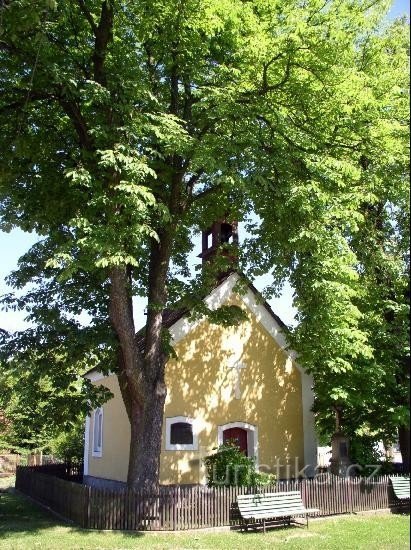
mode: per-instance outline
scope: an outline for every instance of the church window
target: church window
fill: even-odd
[[[93,434],[93,444],[92,451],[93,449],[92,455],[95,457],[102,457],[103,439],[103,409],[100,407],[94,411]]]
[[[186,417],[180,417],[166,418],[166,450],[198,450],[198,439],[194,427],[194,420]]]
[[[193,445],[193,428],[192,424],[184,422],[177,422],[172,424],[170,428],[170,444],[188,444]]]

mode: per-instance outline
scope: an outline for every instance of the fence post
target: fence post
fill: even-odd
[[[307,480],[305,479],[301,479],[300,484],[301,497],[304,504],[307,508],[306,488],[306,484]]]
[[[177,530],[176,529],[176,520],[178,501],[178,487],[174,486],[173,489],[173,504],[172,508],[173,524],[173,531]]]
[[[90,527],[90,519],[91,491],[91,487],[89,486],[85,486],[84,497],[83,519],[83,527],[89,529]]]
[[[352,478],[349,478],[348,483],[348,508],[351,514],[355,513],[354,512],[354,508],[352,491],[353,487]]]

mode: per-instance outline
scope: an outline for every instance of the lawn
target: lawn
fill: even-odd
[[[278,528],[268,531],[266,535],[262,533],[211,532],[172,533],[172,534],[105,532],[83,530],[63,523],[19,495],[8,492],[0,496],[0,550],[32,550],[38,548],[42,550],[89,549],[112,549],[135,548],[164,550],[193,549],[240,549],[246,546],[247,550],[280,548],[309,550],[314,549],[368,549],[386,549],[399,550],[409,548],[409,517],[389,514],[353,516],[341,516],[337,518],[311,521],[308,530],[302,527]]]

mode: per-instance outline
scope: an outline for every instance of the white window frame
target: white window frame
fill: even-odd
[[[198,435],[195,427],[195,423],[194,419],[188,417],[180,416],[175,416],[177,417],[166,418],[166,440],[165,451],[198,451]],[[193,440],[193,444],[171,444],[171,426],[177,423],[186,423],[192,425]]]
[[[104,418],[103,407],[98,407],[100,408],[95,409],[93,417],[93,433],[92,452],[92,456],[98,458],[102,457],[103,451],[103,432]],[[96,434],[97,436],[96,427],[96,423],[101,416],[101,425],[100,423],[101,429],[100,440],[101,444],[98,446],[98,436],[96,442]]]
[[[84,445],[83,466],[83,473],[84,475],[88,475],[89,467],[89,459],[90,437],[90,419],[91,421],[90,415],[87,415],[85,421]]]
[[[247,444],[248,452],[250,457],[254,458],[258,468],[258,428],[255,426],[248,423],[240,422],[232,422],[222,425],[218,426],[218,444],[219,446],[223,444],[223,432],[228,429],[235,428],[241,428],[247,430]]]

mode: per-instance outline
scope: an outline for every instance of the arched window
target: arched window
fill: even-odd
[[[179,417],[166,418],[166,450],[198,450],[198,439],[194,425],[194,420],[186,417],[178,416]]]
[[[93,432],[93,442],[92,453],[93,457],[102,457],[103,441],[103,408],[99,407],[94,411]]]

